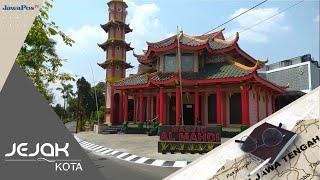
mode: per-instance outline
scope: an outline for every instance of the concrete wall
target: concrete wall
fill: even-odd
[[[314,89],[320,85],[320,68],[315,64],[317,63],[310,63],[311,80],[311,89]]]

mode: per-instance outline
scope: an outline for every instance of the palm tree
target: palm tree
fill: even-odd
[[[62,81],[61,86],[62,87],[58,87],[57,90],[58,90],[62,93],[62,97],[64,100],[64,110],[66,113],[66,100],[72,97],[73,96],[74,96],[73,90],[73,86],[70,84],[64,84]]]

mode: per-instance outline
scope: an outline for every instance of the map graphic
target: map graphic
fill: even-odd
[[[271,180],[279,180],[277,179],[286,180],[320,180],[320,127],[319,120],[299,120],[296,124],[292,131],[296,132],[298,135],[295,141],[286,151],[278,161],[273,165],[267,165],[262,168],[255,174],[249,177],[246,175],[250,172],[262,162],[255,158],[250,155],[244,155],[236,159],[227,161],[210,180],[222,180],[226,179],[231,180],[239,179],[256,180],[262,179]]]

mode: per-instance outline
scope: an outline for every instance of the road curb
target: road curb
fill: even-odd
[[[119,151],[109,148],[95,144],[89,142],[81,139],[76,136],[74,136],[75,138],[82,148],[87,150],[92,151],[101,155],[105,155],[115,157],[121,160],[122,160],[134,163],[147,165],[163,167],[171,167],[180,168],[184,167],[191,162],[185,161],[171,161],[156,159],[144,157],[142,157],[128,153]]]

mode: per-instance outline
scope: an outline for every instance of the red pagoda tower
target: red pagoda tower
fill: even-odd
[[[122,111],[119,109],[115,110],[114,105],[114,98],[122,99],[123,94],[117,94],[117,97],[115,97],[115,92],[110,88],[110,84],[116,82],[126,77],[126,68],[132,68],[132,66],[126,62],[126,52],[134,49],[129,46],[131,45],[125,42],[125,34],[133,31],[132,30],[126,22],[127,10],[126,12],[127,5],[124,1],[120,0],[112,0],[108,2],[109,22],[101,26],[108,35],[107,41],[97,46],[101,47],[106,53],[106,60],[102,63],[97,64],[106,70],[106,75],[105,98],[105,111],[104,124],[113,125],[112,119],[114,119],[115,113],[117,111]],[[108,115],[107,111],[110,111],[110,118]]]

